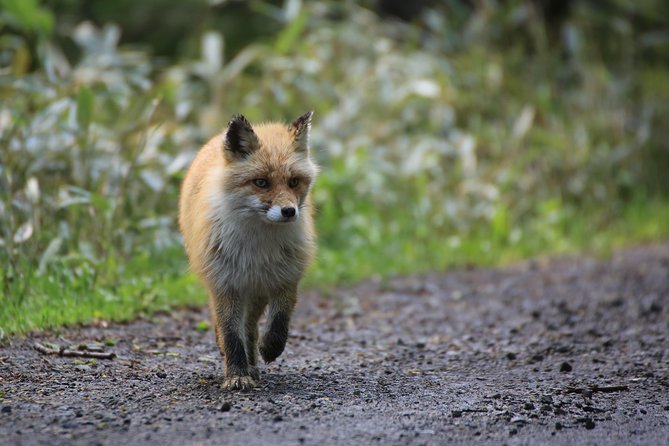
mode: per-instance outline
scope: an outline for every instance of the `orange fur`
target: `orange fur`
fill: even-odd
[[[257,320],[269,304],[268,326],[260,346],[264,360],[271,361],[282,352],[287,334],[287,325],[295,303],[297,285],[314,254],[315,240],[311,201],[309,195],[317,170],[309,156],[308,138],[311,116],[309,112],[289,125],[274,123],[251,126],[242,116],[233,119],[226,132],[211,139],[198,153],[183,181],[179,205],[179,223],[192,270],[199,276],[209,291],[211,310],[219,347],[226,358],[226,388],[247,388],[254,385],[257,331]],[[267,181],[267,186],[259,187],[260,179]],[[243,347],[243,355],[237,350]]]

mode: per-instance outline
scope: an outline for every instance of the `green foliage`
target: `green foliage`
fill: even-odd
[[[205,295],[187,269],[175,223],[178,188],[185,169],[202,142],[222,130],[231,115],[240,111],[253,120],[288,119],[315,108],[312,146],[323,172],[314,190],[320,245],[318,260],[307,281],[311,287],[338,284],[373,276],[439,269],[457,264],[495,264],[533,255],[591,249],[602,253],[626,242],[661,238],[669,233],[669,207],[663,204],[669,188],[665,173],[669,167],[669,61],[662,57],[668,43],[657,36],[655,19],[643,5],[631,15],[623,2],[607,13],[581,1],[563,25],[564,39],[557,38],[529,1],[488,2],[469,10],[457,2],[426,12],[422,20],[412,24],[381,20],[374,12],[352,2],[304,2],[287,2],[284,10],[263,2],[251,2],[254,24],[262,17],[269,29],[278,29],[275,37],[220,55],[224,43],[239,36],[198,28],[187,40],[202,41],[200,59],[153,61],[146,52],[120,46],[121,28],[112,24],[97,28],[87,22],[55,31],[47,24],[54,15],[34,2],[3,1],[2,23],[17,29],[16,39],[0,40],[0,58],[9,76],[0,77],[0,245],[0,331],[11,333],[100,318],[129,319],[140,313],[205,302]],[[602,22],[619,24],[602,39]],[[59,41],[68,41],[76,50],[60,50]],[[40,55],[31,71],[30,55]],[[75,8],[76,1],[57,8]]]
[[[54,22],[54,17],[50,11],[40,7],[39,0],[0,0],[0,7],[2,10],[2,21],[6,24],[16,27],[29,33],[47,35],[51,33]]]

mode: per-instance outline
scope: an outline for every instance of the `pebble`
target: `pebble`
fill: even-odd
[[[280,415],[276,415],[275,417],[274,415],[273,421],[275,422],[279,422],[283,421],[283,417]]]
[[[560,372],[570,372],[574,369],[573,368],[571,364],[567,362],[563,362],[560,366]]]
[[[513,423],[517,425],[522,425],[527,424],[527,420],[521,417],[516,416],[511,419],[511,423]]]
[[[536,407],[530,402],[528,402],[524,404],[524,408],[527,410],[532,410]]]
[[[552,404],[553,400],[552,396],[550,395],[542,395],[540,401],[545,404]]]
[[[161,371],[162,372],[158,372],[157,371],[156,376],[162,379],[166,378],[167,376],[167,374],[166,373]]]
[[[12,411],[12,410],[11,406],[7,405],[2,407],[2,413],[11,413]]]
[[[589,430],[594,429],[595,425],[595,423],[592,419],[588,418],[586,418],[585,421],[585,428]]]
[[[224,401],[220,408],[220,411],[223,412],[227,412],[231,410],[231,405],[230,403],[226,401],[225,403]]]

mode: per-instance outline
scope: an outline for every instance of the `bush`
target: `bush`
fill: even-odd
[[[143,51],[118,46],[121,32],[117,25],[96,26],[84,21],[66,35],[52,35],[50,12],[29,4],[43,19],[17,19],[18,3],[2,19],[16,31],[0,43],[0,59],[13,74],[0,79],[0,201],[2,285],[0,324],[7,332],[99,317],[129,318],[138,312],[204,300],[186,271],[175,222],[177,189],[186,166],[204,141],[222,129],[232,114],[242,112],[252,120],[288,119],[314,108],[313,149],[324,171],[315,189],[321,249],[309,283],[342,283],[364,277],[439,268],[464,262],[493,263],[532,254],[612,246],[615,223],[667,193],[663,175],[669,165],[667,61],[660,56],[668,43],[654,36],[653,23],[635,29],[636,16],[627,17],[622,6],[607,18],[621,25],[610,36],[598,37],[601,9],[579,3],[562,27],[564,39],[551,43],[548,32],[532,1],[490,3],[455,17],[438,8],[425,11],[422,19],[411,24],[381,19],[370,10],[350,2],[309,2],[269,21],[281,29],[272,40],[246,46],[227,61],[221,56],[227,36],[211,30],[201,34],[201,56],[160,65]],[[666,234],[666,224],[638,232],[644,236]],[[77,47],[66,56],[56,42],[66,38]],[[38,54],[37,65],[16,60]]]

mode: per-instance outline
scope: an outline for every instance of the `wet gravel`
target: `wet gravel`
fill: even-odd
[[[5,340],[0,349],[0,444],[23,445],[95,444],[176,445],[221,443],[250,445],[303,444],[523,444],[669,445],[669,244],[622,250],[605,263],[586,258],[541,259],[505,269],[470,269],[383,281],[369,281],[351,288],[303,294],[294,319],[288,347],[277,362],[262,368],[261,387],[248,393],[221,391],[223,367],[211,332],[198,330],[198,322],[209,319],[205,310],[190,309],[125,324],[98,325]],[[42,354],[32,348],[36,341],[49,347],[88,348],[117,354],[114,359],[73,358]]]

